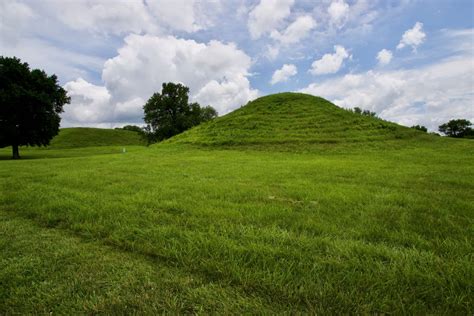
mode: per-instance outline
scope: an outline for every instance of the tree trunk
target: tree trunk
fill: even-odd
[[[19,150],[19,146],[17,144],[13,144],[15,145],[12,145],[12,151],[13,155],[12,158],[15,159],[20,159]]]

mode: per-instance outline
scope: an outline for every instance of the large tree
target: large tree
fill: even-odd
[[[474,130],[469,126],[472,126],[472,124],[469,120],[463,119],[453,119],[446,123],[439,126],[439,131],[445,134],[450,137],[462,138],[465,137],[470,137],[474,136]]]
[[[144,106],[144,121],[148,124],[147,129],[153,140],[158,141],[171,137],[201,123],[209,120],[217,116],[217,112],[211,106],[202,107],[197,103],[193,103],[189,104],[189,88],[181,84],[176,84],[171,82],[162,84],[162,93],[154,93]]]
[[[46,146],[54,136],[58,134],[60,122],[60,114],[63,110],[63,106],[71,101],[64,90],[59,84],[55,75],[49,76],[43,71],[38,69],[30,70],[29,65],[20,61],[20,59],[0,56],[0,147],[12,146],[13,159],[20,159],[19,146]]]

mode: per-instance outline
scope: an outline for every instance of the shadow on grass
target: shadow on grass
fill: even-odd
[[[21,159],[12,159],[11,155],[9,156],[0,154],[0,161],[20,161],[29,160],[48,159],[69,158],[77,158],[94,156],[99,155],[116,154],[118,153],[114,153],[110,152],[108,153],[85,153],[81,154],[77,153],[62,153],[42,155],[41,154],[37,155],[21,155]]]
[[[11,155],[9,156],[0,154],[0,161],[9,161],[7,160],[14,161],[28,160],[33,159],[42,159],[47,157],[33,156],[21,156],[21,158],[19,159],[13,159]]]

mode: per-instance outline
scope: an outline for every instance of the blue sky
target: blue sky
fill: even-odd
[[[204,105],[211,104],[223,115],[259,96],[282,91],[300,91],[324,97],[343,107],[349,108],[357,106],[377,112],[382,118],[406,125],[422,124],[433,130],[451,118],[466,118],[474,121],[474,1],[448,0],[320,0],[55,0],[0,0],[0,55],[19,57],[34,67],[56,74],[73,99],[63,115],[62,126],[90,126],[109,127],[142,123],[142,106],[153,92],[160,92],[162,82],[181,82],[190,87],[192,99]]]

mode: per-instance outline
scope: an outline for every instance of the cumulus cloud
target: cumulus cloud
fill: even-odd
[[[143,116],[143,106],[145,102],[142,98],[138,97],[133,98],[124,102],[112,102],[112,96],[106,87],[92,84],[81,78],[65,83],[64,87],[71,99],[71,103],[64,107],[65,111],[62,115],[62,120],[61,124],[63,127],[72,126],[93,126],[107,128],[111,128],[124,123],[136,124],[140,124]]]
[[[411,46],[414,51],[417,47],[425,41],[426,35],[423,31],[422,29],[423,27],[423,23],[417,21],[413,28],[408,30],[403,34],[402,38],[397,46],[397,49],[401,49],[407,46]]]
[[[220,114],[224,114],[258,97],[258,91],[256,90],[250,89],[248,79],[242,74],[234,76],[231,81],[226,79],[220,81],[214,80],[209,81],[206,85],[199,89],[198,93],[194,95],[193,99],[204,105],[212,105]]]
[[[386,65],[390,63],[393,57],[393,55],[391,51],[386,49],[383,49],[377,53],[377,59],[380,65]]]
[[[330,17],[331,21],[331,23],[337,26],[337,27],[341,27],[345,24],[348,19],[349,15],[349,5],[343,0],[335,0],[337,1],[332,1],[327,11]]]
[[[247,77],[251,62],[250,57],[231,43],[227,44],[217,41],[211,41],[207,44],[197,42],[193,40],[180,39],[172,36],[162,37],[143,35],[130,35],[125,38],[125,45],[119,50],[119,54],[105,63],[102,77],[107,87],[116,100],[122,101],[128,99],[131,94],[147,98],[155,91],[161,87],[161,83],[170,81],[183,83],[190,87],[192,95],[201,95],[200,90],[212,81],[219,83],[222,89],[227,89],[229,85],[236,84],[248,96],[256,95],[256,91],[251,90]],[[224,102],[218,99],[217,94],[211,105],[219,108],[221,112],[226,112],[240,105],[241,99],[231,100]],[[208,93],[206,100],[211,101],[211,97]],[[199,98],[195,98],[199,103]]]
[[[185,40],[170,36],[164,37],[132,34],[126,37],[124,46],[118,50],[118,55],[106,61],[102,73],[103,87],[95,86],[81,79],[66,84],[65,86],[71,93],[73,101],[66,113],[67,121],[71,122],[75,120],[82,123],[88,120],[92,123],[100,121],[123,120],[140,122],[143,114],[141,108],[145,101],[155,92],[160,92],[162,82],[181,82],[190,88],[190,96],[192,100],[204,105],[210,105],[216,108],[220,114],[224,114],[258,96],[258,91],[251,88],[248,78],[251,61],[250,57],[231,43],[227,44],[217,41],[211,41],[207,43],[199,43],[193,40]],[[97,108],[96,118],[92,119],[91,113]],[[85,114],[80,114],[83,109]]]
[[[290,11],[293,4],[294,4],[294,0],[261,0],[259,4],[254,8],[250,11],[248,22],[248,27],[250,34],[253,39],[258,39],[263,35],[271,32],[278,27],[283,20],[290,15]]]
[[[114,116],[114,121],[123,122],[136,122],[138,118],[143,117],[143,106],[146,102],[146,100],[140,97],[135,97],[131,99],[124,102],[117,102],[116,104],[112,104]]]
[[[333,47],[335,52],[334,54],[325,54],[320,60],[316,60],[312,63],[312,67],[310,70],[311,73],[315,75],[330,74],[338,72],[341,68],[345,59],[349,58],[349,54],[343,46],[337,45]]]
[[[308,35],[309,31],[313,29],[316,25],[316,21],[310,16],[306,15],[307,16],[300,16],[292,23],[281,33],[275,30],[271,32],[271,37],[285,45],[287,45],[299,42],[301,39]]]
[[[417,124],[424,125],[435,131],[438,125],[451,119],[460,117],[474,120],[473,106],[474,102],[474,94],[472,94],[474,66],[471,56],[459,56],[459,57],[447,59],[437,63],[417,69],[393,71],[372,71],[356,74],[349,74],[323,82],[319,84],[313,83],[300,91],[321,96],[329,99],[339,106],[350,108],[357,106],[377,112],[384,118],[409,126]]]
[[[110,107],[110,102],[111,96],[109,92],[105,87],[92,84],[79,77],[77,80],[69,82],[63,86],[71,98],[71,104],[65,106],[65,112],[62,116],[66,122],[76,122],[80,124],[95,123],[111,120],[113,119],[113,108]]]
[[[275,71],[273,75],[271,80],[271,84],[273,85],[277,83],[286,81],[291,77],[297,74],[297,69],[295,65],[291,64],[284,64],[282,68]]]

